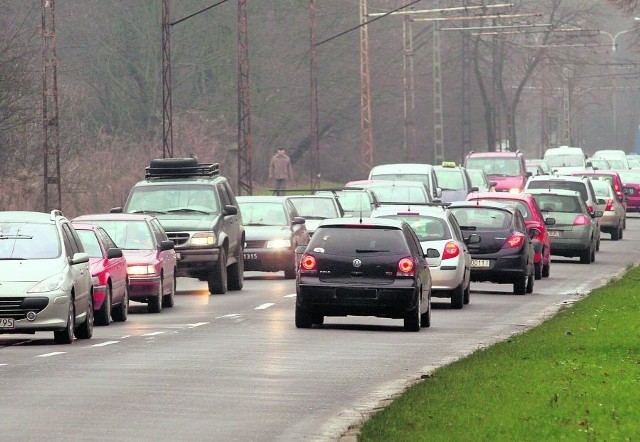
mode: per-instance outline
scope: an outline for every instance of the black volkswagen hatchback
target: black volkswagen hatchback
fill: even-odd
[[[323,324],[325,316],[374,316],[404,320],[404,328],[408,331],[419,331],[421,327],[429,327],[431,312],[431,277],[426,259],[419,241],[411,227],[403,221],[383,218],[342,218],[322,221],[307,247],[298,249],[302,254],[296,282],[297,299],[296,303],[295,322],[297,328],[308,328],[315,324]]]
[[[471,281],[486,281],[498,283],[512,283],[514,294],[522,295],[533,292],[534,280],[534,252],[532,242],[519,209],[515,206],[503,203],[477,200],[478,201],[456,202],[449,206],[457,220],[462,230],[472,258],[471,265]]]

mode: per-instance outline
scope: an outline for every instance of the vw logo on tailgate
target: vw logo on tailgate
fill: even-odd
[[[358,268],[361,267],[362,263],[360,259],[354,259],[352,263],[354,268]]]

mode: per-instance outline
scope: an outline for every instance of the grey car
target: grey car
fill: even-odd
[[[90,339],[93,333],[94,317],[92,280],[88,255],[71,223],[58,209],[50,213],[19,211],[0,212],[0,306],[0,333],[33,333],[43,331],[53,331],[55,343],[64,344],[72,343],[74,336],[80,339]]]
[[[442,202],[447,202],[464,201],[469,193],[480,190],[479,188],[473,185],[470,177],[466,169],[460,166],[456,166],[455,163],[444,162],[442,166],[434,166],[434,168],[442,194],[441,198]]]
[[[337,198],[331,194],[317,194],[315,195],[304,195],[288,196],[287,198],[291,201],[298,212],[299,216],[305,217],[305,224],[310,236],[312,236],[322,219],[337,218],[344,217],[344,212]]]
[[[598,179],[591,176],[592,185],[598,199],[599,204],[604,205],[603,215],[600,221],[600,228],[601,232],[609,233],[612,240],[618,240],[623,238],[624,222],[626,216],[626,212],[622,202],[625,197],[616,195],[610,181],[603,179]]]

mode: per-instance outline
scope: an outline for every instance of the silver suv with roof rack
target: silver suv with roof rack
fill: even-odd
[[[241,216],[235,196],[226,178],[219,174],[219,163],[200,163],[194,158],[153,159],[145,171],[145,179],[134,185],[123,208],[114,208],[111,212],[142,213],[155,215],[174,244],[178,260],[177,275],[197,278],[207,282],[211,294],[223,294],[230,290],[242,290],[244,278],[243,250],[245,239],[245,234]]]

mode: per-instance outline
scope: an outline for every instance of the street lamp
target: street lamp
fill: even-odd
[[[600,30],[599,31],[600,34],[608,35],[606,36],[610,37],[612,43],[612,47],[611,47],[613,52],[616,52],[617,48],[617,40],[620,36],[629,32],[638,29],[635,27],[634,27],[620,31],[615,34],[612,34],[606,31]],[[636,22],[640,22],[640,17],[635,17],[632,19]]]

